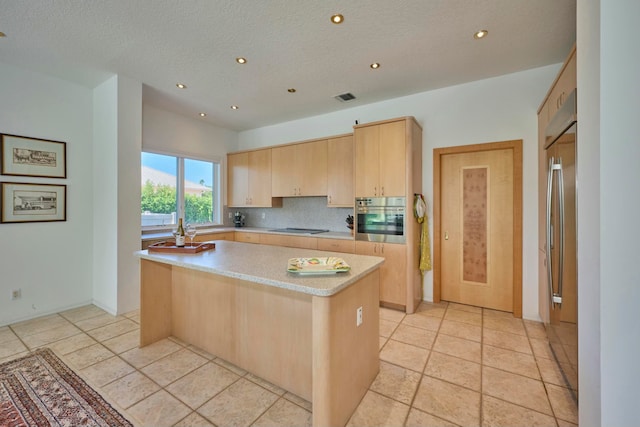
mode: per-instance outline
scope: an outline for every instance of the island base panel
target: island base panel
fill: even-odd
[[[148,345],[172,335],[172,265],[145,260],[141,261],[140,312],[140,323],[145,326],[140,328],[140,347]]]
[[[172,335],[226,360],[313,403],[313,426],[344,426],[379,372],[379,269],[375,270],[339,292],[329,297],[321,297],[191,269],[145,260],[141,261],[141,309],[140,342],[141,347]],[[356,327],[356,315],[358,307],[363,308],[363,324]]]
[[[375,270],[351,286],[331,297],[313,297],[313,426],[342,426],[346,424],[377,375],[379,370],[379,270]],[[364,320],[360,326],[356,326],[357,310],[361,306]]]
[[[311,338],[311,296],[279,288],[270,287],[241,280],[183,268],[173,267],[173,335],[178,338],[232,363],[307,400],[312,401],[311,384],[311,351],[312,347]]]

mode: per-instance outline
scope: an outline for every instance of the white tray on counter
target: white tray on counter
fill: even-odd
[[[337,274],[335,273],[347,272],[350,270],[350,266],[341,258],[337,257],[313,257],[309,258],[292,258],[288,260],[288,266],[287,271],[295,274],[308,275]]]

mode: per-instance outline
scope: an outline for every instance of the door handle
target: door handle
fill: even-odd
[[[552,310],[562,303],[562,298],[564,251],[564,198],[562,168],[562,163],[559,157],[557,163],[555,157],[550,157],[549,163],[547,187],[546,225],[547,277]],[[554,265],[552,252],[553,226],[551,222],[552,209],[551,205],[552,201],[554,172],[557,172],[559,219],[559,245],[558,249],[559,253],[557,270],[558,274],[557,288],[558,292],[554,292],[553,273],[553,269]]]
[[[449,237],[448,232],[445,232],[444,235],[445,240],[449,240]]]

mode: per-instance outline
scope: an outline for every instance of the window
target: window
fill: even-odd
[[[142,152],[141,223],[143,227],[167,227],[177,225],[177,218],[184,218],[184,222],[198,225],[211,224],[220,224],[221,212],[220,187],[220,162],[147,152]]]

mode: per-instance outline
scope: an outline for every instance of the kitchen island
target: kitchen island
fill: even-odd
[[[379,292],[379,269],[383,258],[216,240],[216,249],[195,254],[187,254],[135,252],[141,259],[140,345],[145,346],[171,335],[207,351],[312,402],[314,427],[345,425],[379,371],[379,324],[378,320]],[[300,275],[286,271],[289,258],[339,256],[352,268],[348,272],[323,275]],[[362,325],[356,326],[357,310],[362,306]]]

